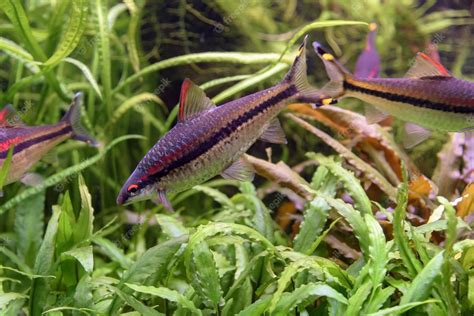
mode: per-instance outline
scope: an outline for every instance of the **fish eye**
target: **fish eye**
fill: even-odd
[[[127,191],[129,193],[133,194],[137,192],[138,190],[138,185],[136,184],[132,184],[128,186]]]

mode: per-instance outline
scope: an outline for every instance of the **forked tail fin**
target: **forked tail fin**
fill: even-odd
[[[74,98],[70,107],[68,111],[61,120],[61,122],[65,122],[71,126],[73,134],[71,138],[77,140],[82,141],[90,145],[96,147],[100,144],[90,136],[88,134],[81,124],[80,122],[81,118],[81,113],[82,93],[77,93]]]
[[[317,103],[321,99],[321,95],[319,89],[314,88],[308,83],[307,76],[306,51],[307,36],[305,36],[304,40],[299,49],[298,54],[293,63],[292,67],[286,75],[283,81],[294,85],[297,89],[297,94],[296,98],[302,102]]]
[[[334,103],[334,100],[343,96],[345,92],[344,89],[344,82],[346,78],[352,76],[337,60],[333,55],[328,52],[317,42],[313,42],[313,46],[315,51],[323,62],[327,73],[331,81],[323,87],[320,92],[323,97],[321,99],[319,105],[324,105]]]

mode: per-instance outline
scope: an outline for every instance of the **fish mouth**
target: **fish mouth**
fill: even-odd
[[[116,203],[119,205],[126,205],[130,203],[131,202],[126,200],[128,200],[128,197],[124,196],[123,194],[119,194],[119,196],[117,198]]]

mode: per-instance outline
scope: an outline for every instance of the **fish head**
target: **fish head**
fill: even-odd
[[[117,204],[122,205],[127,205],[133,202],[135,202],[150,199],[154,197],[153,195],[157,192],[156,184],[150,184],[136,176],[134,172],[125,183],[122,188],[117,198]]]

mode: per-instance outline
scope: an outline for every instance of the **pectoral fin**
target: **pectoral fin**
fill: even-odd
[[[164,190],[159,189],[157,192],[157,201],[158,203],[163,205],[166,209],[170,211],[174,211],[172,206],[169,200],[168,199],[166,191]]]
[[[418,125],[411,123],[406,123],[405,126],[405,131],[403,140],[403,144],[405,148],[411,148],[419,144],[430,137],[432,132]]]
[[[221,176],[226,179],[233,179],[241,181],[252,181],[254,178],[254,169],[252,166],[245,158],[242,157],[236,161],[221,173]]]
[[[270,143],[281,144],[286,144],[287,142],[284,132],[278,119],[279,118],[275,118],[269,123],[268,127],[259,139]]]

